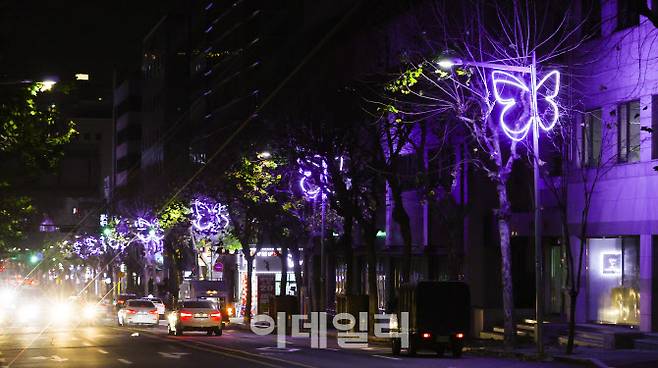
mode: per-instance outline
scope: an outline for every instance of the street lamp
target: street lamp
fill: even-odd
[[[525,139],[531,127],[533,132],[533,181],[535,206],[534,211],[535,244],[536,304],[536,316],[535,337],[539,354],[543,354],[542,326],[543,320],[543,268],[541,238],[541,221],[539,183],[539,130],[549,131],[556,125],[558,117],[558,107],[554,100],[558,93],[560,74],[556,70],[549,72],[537,83],[537,68],[535,51],[531,55],[531,64],[527,66],[515,66],[485,62],[465,61],[455,58],[443,58],[436,61],[437,65],[445,70],[457,65],[466,65],[484,68],[493,69],[492,78],[494,86],[493,90],[496,101],[504,106],[499,118],[500,124],[505,134],[514,141],[519,141]],[[503,98],[499,92],[499,87],[506,86],[530,93],[530,118],[518,128],[509,126],[505,120],[505,113],[516,104],[515,98]],[[545,95],[544,99],[553,111],[553,118],[548,122],[543,121],[538,112],[537,95],[537,89],[550,79],[554,79],[555,86],[551,94]],[[509,72],[530,74],[530,87],[529,85]]]
[[[50,80],[45,80],[43,81],[37,82],[39,86],[39,91],[41,92],[50,91],[56,83],[56,81]]]

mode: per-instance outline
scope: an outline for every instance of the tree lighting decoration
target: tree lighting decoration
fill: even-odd
[[[71,248],[72,252],[82,259],[87,259],[91,257],[97,257],[102,255],[105,251],[105,245],[101,242],[96,237],[92,236],[84,236],[77,239],[72,243]]]
[[[193,218],[191,222],[195,230],[200,232],[217,233],[226,229],[229,223],[229,217],[227,209],[227,206],[220,203],[213,203],[208,200],[195,199],[192,206],[192,212]]]
[[[308,199],[315,200],[322,191],[322,198],[326,198],[326,193],[328,186],[328,181],[327,162],[319,155],[315,155],[310,158],[304,159],[298,159],[300,177],[299,186],[303,193]]]
[[[537,123],[542,130],[549,131],[554,127],[558,120],[559,116],[559,112],[557,104],[553,99],[558,95],[560,84],[560,71],[554,70],[545,75],[537,84],[535,88],[528,87],[525,82],[509,72],[498,70],[492,71],[493,90],[496,101],[504,106],[500,114],[499,119],[500,125],[507,136],[514,141],[521,141],[526,137],[533,123]],[[548,111],[539,116],[536,107],[527,122],[518,124],[510,125],[506,118],[511,109],[516,105],[516,98],[512,97],[503,97],[505,87],[509,87],[526,93],[535,101],[530,101],[531,105],[536,104],[537,92],[543,86],[548,89],[548,93],[542,96],[544,101],[549,105]],[[553,89],[543,85],[547,82],[552,80],[554,84]],[[551,115],[547,121],[544,120],[546,115]]]
[[[164,234],[156,219],[150,220],[140,217],[133,224],[135,235],[142,243],[147,253],[154,254],[161,252],[163,248],[163,244]]]

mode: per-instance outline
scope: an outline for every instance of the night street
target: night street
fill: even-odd
[[[2,367],[123,367],[130,365],[137,367],[212,367],[216,366],[231,367],[299,367],[303,368],[320,367],[431,367],[457,368],[480,367],[494,368],[499,367],[567,367],[572,365],[553,363],[535,363],[512,360],[465,356],[461,359],[454,359],[448,356],[437,358],[434,353],[420,354],[416,357],[391,357],[390,348],[378,345],[363,349],[338,349],[330,340],[327,350],[310,349],[308,339],[290,339],[290,346],[283,351],[278,351],[274,338],[270,336],[257,336],[248,331],[228,330],[220,337],[208,337],[203,333],[192,332],[181,337],[167,336],[165,328],[120,328],[109,325],[82,327],[71,330],[62,328],[49,330],[40,335],[37,329],[21,330],[11,329],[2,331],[0,348]],[[136,332],[140,335],[132,336]]]
[[[0,0],[0,367],[104,367],[481,368],[594,366],[600,368],[658,368],[658,0],[112,0]]]

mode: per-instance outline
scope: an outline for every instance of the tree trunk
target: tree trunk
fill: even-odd
[[[366,226],[364,233],[364,239],[367,249],[367,262],[368,266],[367,270],[368,278],[368,294],[369,298],[368,309],[368,330],[371,335],[374,333],[374,317],[378,310],[378,302],[377,273],[376,240],[376,230],[374,224],[371,226]]]
[[[293,264],[293,268],[295,275],[295,280],[297,292],[297,296],[299,305],[299,312],[303,313],[304,309],[303,308],[303,302],[304,304],[303,298],[307,295],[303,287],[304,284],[302,278],[302,272],[300,262],[300,254],[297,244],[294,247],[289,249],[292,255],[294,266]]]
[[[281,246],[281,254],[280,258],[281,262],[281,276],[280,289],[279,294],[282,296],[286,295],[287,291],[287,284],[288,262],[288,248],[285,246]]]
[[[343,242],[343,250],[344,260],[346,264],[345,287],[345,294],[350,295],[354,293],[354,280],[353,280],[355,276],[353,258],[352,237],[353,223],[353,219],[350,217],[345,219],[343,226],[344,227]]]
[[[246,324],[250,324],[251,319],[252,303],[252,298],[253,292],[252,288],[253,266],[253,262],[254,256],[249,255],[244,257],[247,263],[247,274],[246,297],[246,303],[244,316],[244,320]]]
[[[412,249],[412,238],[410,220],[407,212],[403,205],[402,191],[399,185],[390,185],[390,181],[389,183],[393,199],[393,204],[392,215],[395,222],[399,225],[404,247],[403,251],[402,270],[401,274],[403,282],[411,282]]]
[[[515,336],[516,330],[513,313],[514,309],[513,288],[513,284],[511,266],[511,251],[509,221],[510,211],[510,205],[508,199],[506,185],[499,183],[497,186],[499,202],[498,219],[498,227],[500,239],[501,255],[501,271],[503,298],[504,332],[504,340],[506,349],[511,349],[514,345]]]
[[[573,287],[569,293],[570,306],[569,304],[570,313],[568,323],[568,337],[566,351],[567,354],[572,354],[574,347],[575,326],[575,322],[576,306],[578,293]]]

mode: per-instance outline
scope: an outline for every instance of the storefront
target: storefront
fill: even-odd
[[[270,296],[276,296],[280,295],[280,286],[282,278],[281,265],[281,258],[276,250],[272,248],[262,248],[256,255],[254,262],[254,266],[251,283],[252,283],[252,314],[257,314],[268,308],[266,304]],[[238,293],[241,306],[238,310],[242,317],[245,313],[246,304],[247,274],[247,263],[243,255],[239,253],[237,258],[237,262],[239,274]],[[298,291],[295,279],[293,258],[289,253],[287,261],[288,270],[287,275],[286,295],[297,295]]]
[[[636,326],[640,325],[640,236],[622,236],[611,238],[589,238],[587,244],[587,312],[587,318],[590,322],[606,324],[612,324]]]

